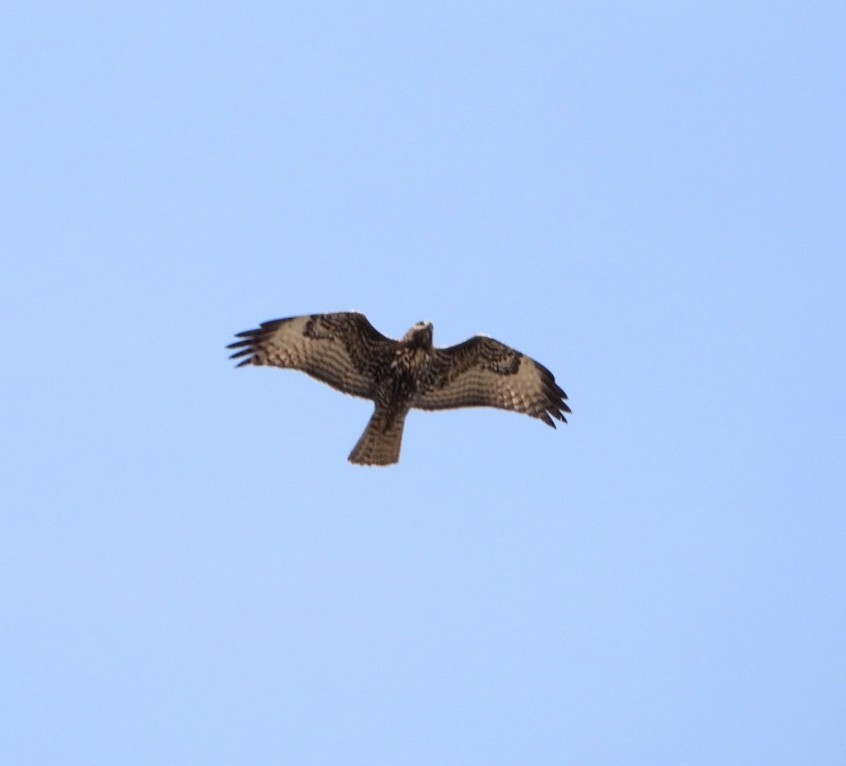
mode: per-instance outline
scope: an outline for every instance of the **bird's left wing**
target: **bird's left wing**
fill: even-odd
[[[341,312],[294,317],[264,322],[259,328],[236,334],[241,340],[231,344],[227,348],[237,349],[230,358],[246,357],[237,365],[269,365],[300,370],[345,393],[368,398],[373,394],[375,373],[395,343],[375,329],[363,314],[352,312]]]
[[[565,414],[571,411],[565,402],[567,395],[556,383],[553,374],[546,368],[527,356],[494,339],[481,336],[476,336],[460,344],[435,351],[435,357],[414,406],[426,410],[434,410],[478,406],[488,406],[523,413],[539,419],[554,427],[554,419],[566,422]]]

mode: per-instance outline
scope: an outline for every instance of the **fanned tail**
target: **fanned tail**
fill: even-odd
[[[377,407],[364,432],[348,458],[351,463],[363,465],[389,465],[397,463],[399,459],[404,423],[407,411],[391,415],[386,408]]]

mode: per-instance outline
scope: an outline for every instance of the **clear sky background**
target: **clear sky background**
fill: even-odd
[[[0,762],[11,766],[177,764],[846,764],[846,433],[844,428],[846,236],[846,6],[841,2],[185,2],[59,3],[34,1],[5,8],[1,25],[2,200],[0,308],[5,332],[0,469]],[[439,346],[483,331],[539,359],[569,393],[574,415],[556,431],[526,417],[490,410],[410,414],[399,466],[363,469],[345,461],[372,409],[296,372],[233,367],[224,348],[234,333],[276,317],[349,309],[364,311],[379,330],[396,338],[418,320],[433,320]]]

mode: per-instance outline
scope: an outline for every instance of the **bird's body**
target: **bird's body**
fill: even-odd
[[[242,339],[228,347],[236,349],[231,358],[245,357],[239,366],[251,364],[299,369],[345,393],[373,400],[376,408],[367,427],[348,459],[357,464],[387,465],[398,462],[405,417],[411,408],[434,410],[470,406],[490,406],[525,413],[554,426],[553,418],[566,422],[563,412],[570,412],[565,394],[549,371],[530,358],[491,338],[476,336],[456,346],[440,349],[433,347],[432,323],[418,322],[398,342],[379,333],[362,314],[351,312],[309,315],[265,322],[257,329],[237,334]]]

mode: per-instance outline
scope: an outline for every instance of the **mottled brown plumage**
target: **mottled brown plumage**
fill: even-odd
[[[343,392],[375,401],[375,411],[365,431],[348,458],[355,464],[387,465],[398,462],[405,417],[411,408],[434,410],[479,406],[489,406],[531,415],[554,427],[554,418],[566,423],[567,397],[549,370],[523,354],[491,338],[476,336],[456,346],[441,349],[433,348],[431,323],[418,323],[398,342],[379,333],[361,313],[344,312],[309,315],[265,322],[257,329],[239,333],[232,358],[243,358],[239,365],[268,365],[301,370]]]

